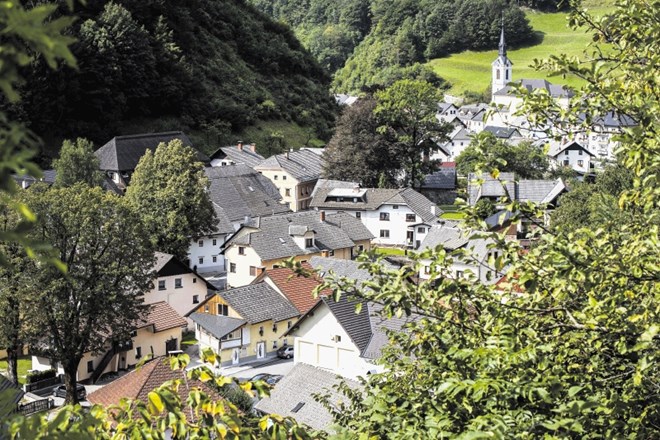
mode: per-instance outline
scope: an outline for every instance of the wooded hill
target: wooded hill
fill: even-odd
[[[480,50],[497,48],[501,23],[503,18],[508,44],[514,46],[533,42],[534,34],[520,6],[556,9],[559,0],[529,0],[517,1],[495,0],[249,0],[259,9],[293,28],[301,41],[329,72],[335,72],[334,87],[337,92],[352,93],[364,87],[386,84],[401,75],[400,70],[411,65],[465,50]]]
[[[69,33],[78,40],[72,48],[78,62],[78,69],[63,68],[54,73],[39,59],[26,67],[26,82],[21,91],[23,98],[18,106],[10,109],[12,116],[22,119],[55,150],[62,138],[84,136],[99,144],[118,134],[163,130],[185,130],[197,136],[198,144],[207,149],[234,142],[243,130],[261,121],[275,121],[311,128],[315,136],[328,139],[337,108],[329,91],[330,77],[301,45],[287,26],[279,24],[243,1],[225,0],[116,0],[88,0],[85,5],[77,4],[73,14],[80,17]],[[61,13],[71,14],[62,0]]]

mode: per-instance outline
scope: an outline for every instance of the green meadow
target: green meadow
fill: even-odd
[[[527,15],[531,25],[539,37],[539,43],[531,46],[514,49],[509,48],[508,55],[513,64],[513,79],[528,78],[547,79],[552,82],[575,86],[579,85],[579,79],[572,77],[549,77],[547,72],[535,71],[531,66],[534,60],[564,53],[568,55],[581,55],[587,45],[591,40],[591,36],[582,30],[574,30],[568,27],[567,20],[567,13],[542,13],[530,10]],[[455,95],[461,95],[468,91],[480,93],[484,92],[490,84],[491,76],[491,64],[497,56],[497,50],[479,52],[467,51],[444,58],[431,60],[428,64],[440,76],[450,82],[452,86],[448,93]],[[596,15],[600,15],[612,9],[612,1],[600,1],[592,0],[584,2],[588,10]]]

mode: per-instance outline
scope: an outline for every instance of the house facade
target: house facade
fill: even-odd
[[[569,167],[581,175],[589,174],[594,172],[595,166],[593,159],[595,155],[576,141],[554,144],[547,155],[552,159],[552,164],[554,168],[565,167]]]
[[[317,190],[311,205],[315,209],[328,215],[343,212],[360,220],[374,237],[372,243],[383,246],[410,246],[413,242],[413,236],[408,230],[409,225],[423,222],[432,223],[437,223],[440,212],[436,205],[421,194],[409,188],[401,189],[355,188],[325,188]]]
[[[360,220],[346,213],[327,214],[313,211],[302,212],[258,218],[249,225],[242,226],[227,242],[223,251],[227,262],[227,281],[229,286],[236,287],[249,284],[265,270],[283,266],[285,260],[292,258],[296,261],[307,261],[313,256],[332,256],[343,259],[351,259],[360,252],[369,250],[373,236]]]
[[[241,140],[234,146],[221,147],[210,155],[210,166],[215,167],[239,164],[244,164],[251,168],[255,166],[265,158],[256,152],[256,143],[245,145]]]
[[[271,156],[253,168],[261,173],[275,185],[280,193],[283,203],[295,212],[307,209],[310,204],[314,187],[321,174],[322,164],[322,156],[308,149],[302,149]]]
[[[283,296],[272,288],[268,283],[260,282],[253,284],[220,292],[208,298],[187,315],[195,324],[196,338],[199,342],[200,348],[209,348],[219,355],[221,365],[236,365],[243,362],[275,356],[277,349],[286,342],[281,339],[282,334],[295,322],[300,312]]]
[[[145,356],[166,356],[168,352],[179,350],[182,337],[182,332],[188,323],[166,302],[158,302],[150,305],[146,318],[137,322],[129,341],[113,341],[110,337],[106,350],[100,353],[85,352],[78,368],[77,381],[94,383],[104,374],[133,368]],[[46,370],[51,368],[51,361],[47,358],[40,356],[32,356],[32,370]],[[62,367],[57,365],[58,374],[64,374]]]

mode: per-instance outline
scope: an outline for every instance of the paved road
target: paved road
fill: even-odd
[[[263,373],[287,375],[293,367],[293,359],[284,360],[286,359],[275,359],[268,363],[251,365],[239,371],[228,373],[224,373],[239,379],[249,379],[255,375]]]

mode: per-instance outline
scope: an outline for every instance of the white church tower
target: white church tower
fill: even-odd
[[[494,95],[497,91],[503,89],[506,85],[512,81],[512,63],[508,58],[506,52],[506,46],[504,34],[504,24],[502,20],[502,25],[499,46],[499,51],[497,59],[492,64],[492,89],[491,93]]]

